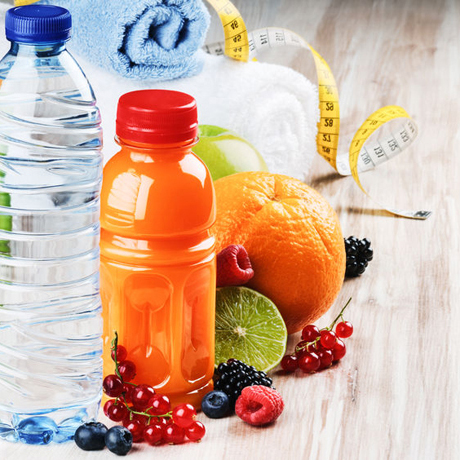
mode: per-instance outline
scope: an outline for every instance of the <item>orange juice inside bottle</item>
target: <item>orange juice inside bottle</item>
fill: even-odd
[[[114,373],[114,364],[110,355],[111,342],[116,330],[119,338],[118,343],[127,348],[128,358],[136,364],[137,374],[133,382],[149,384],[158,392],[169,397],[173,406],[187,401],[199,408],[203,395],[210,391],[214,367],[215,291],[215,242],[209,231],[215,220],[215,196],[212,180],[206,166],[190,149],[197,141],[197,112],[195,100],[189,95],[173,91],[143,90],[126,94],[120,98],[117,115],[117,139],[121,149],[105,166],[101,196],[101,291],[104,325],[104,376]]]

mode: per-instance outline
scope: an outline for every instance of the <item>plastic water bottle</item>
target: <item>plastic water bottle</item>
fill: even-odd
[[[100,403],[102,384],[102,324],[99,291],[99,198],[102,173],[102,136],[99,113],[92,90],[85,76],[65,47],[70,36],[71,18],[67,10],[56,6],[32,5],[10,9],[6,15],[6,35],[11,44],[10,50],[0,62],[0,438],[32,444],[68,441],[82,422],[96,417]]]

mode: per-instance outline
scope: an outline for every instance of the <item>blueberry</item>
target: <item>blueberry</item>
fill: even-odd
[[[228,395],[221,391],[211,391],[210,393],[206,394],[202,400],[201,405],[202,410],[208,417],[213,418],[221,418],[225,416],[229,413],[230,405]]]
[[[131,432],[126,428],[122,426],[114,426],[108,430],[105,436],[105,443],[108,449],[112,452],[118,455],[123,456],[127,454],[130,450],[133,442],[133,438]]]
[[[101,450],[105,447],[105,441],[104,437],[107,432],[107,427],[103,424],[99,422],[90,422],[82,425],[76,430],[74,439],[77,446],[86,451]]]

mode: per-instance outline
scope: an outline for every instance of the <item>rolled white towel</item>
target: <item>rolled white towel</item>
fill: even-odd
[[[295,177],[303,181],[308,174],[316,151],[317,124],[319,116],[317,87],[302,75],[287,67],[257,62],[241,63],[222,57],[206,55],[204,67],[201,73],[194,77],[164,82],[142,82],[123,79],[79,59],[94,89],[102,112],[105,144],[104,152],[105,162],[118,150],[114,143],[116,108],[118,98],[125,92],[145,88],[168,89],[182,91],[190,94],[196,98],[200,123],[217,125],[234,131],[252,143],[263,156],[270,171]]]
[[[73,49],[71,40],[69,47],[91,82],[101,110],[104,133],[104,162],[110,159],[118,149],[114,141],[116,110],[118,100],[121,95],[129,91],[146,88],[158,88],[182,91],[190,94],[196,98],[198,106],[199,122],[203,124],[214,124],[234,131],[252,143],[263,156],[271,172],[289,175],[304,181],[309,172],[316,150],[317,123],[319,119],[318,98],[317,87],[302,75],[287,67],[259,62],[242,63],[220,56],[205,55],[203,71],[197,76],[165,82],[150,82],[127,79],[98,67],[79,55],[77,49]],[[4,34],[4,16],[7,6],[0,4],[0,37]],[[5,54],[10,47],[5,38],[0,38],[0,54]]]

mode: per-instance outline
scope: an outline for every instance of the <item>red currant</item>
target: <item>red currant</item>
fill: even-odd
[[[133,442],[142,442],[143,440],[143,434],[145,425],[143,425],[140,421],[136,420],[128,420],[130,419],[123,421],[123,426],[128,429],[131,433],[133,437]]]
[[[336,343],[332,351],[333,359],[333,361],[337,361],[341,359],[345,356],[346,352],[346,348],[345,344],[341,339],[337,339]]]
[[[331,350],[320,350],[315,354],[317,354],[320,360],[320,365],[319,370],[321,370],[327,368],[332,364],[333,358],[333,354]]]
[[[337,339],[336,334],[332,331],[327,330],[323,330],[322,332],[321,330],[321,337],[320,342],[322,346],[326,349],[333,349]]]
[[[297,356],[293,355],[285,355],[281,361],[281,366],[284,371],[289,372],[294,372],[298,367],[298,360]]]
[[[109,408],[117,401],[114,399],[110,399],[112,400],[106,400],[108,401],[104,404],[103,409],[104,414],[108,417],[108,412]]]
[[[135,387],[132,385],[128,383],[124,383],[123,385],[123,389],[122,393],[124,394],[124,398],[128,404],[132,402],[132,392]]]
[[[126,360],[127,356],[127,351],[125,347],[121,345],[118,345],[117,348],[117,361],[120,362]],[[111,352],[112,361],[113,359],[115,362],[115,353],[113,349]]]
[[[111,420],[117,422],[119,422],[123,420],[128,416],[129,412],[125,404],[121,403],[122,402],[118,402],[113,404],[107,409],[107,417]]]
[[[150,385],[142,384],[137,386],[133,389],[131,397],[133,405],[136,410],[141,411],[147,408],[150,400],[155,394],[155,390]]]
[[[205,426],[199,421],[194,421],[185,431],[186,436],[192,441],[200,441],[204,436],[206,432]]]
[[[120,361],[118,369],[121,376],[124,382],[129,382],[133,380],[136,374],[136,368],[135,364],[131,361],[127,360],[125,360],[121,362]]]
[[[337,324],[335,329],[336,333],[339,338],[347,338],[351,336],[353,332],[353,326],[350,322],[346,321],[344,321]]]
[[[130,416],[130,420],[134,420],[137,421],[143,425],[141,426],[144,426],[148,424],[149,417],[145,415],[139,414],[135,414],[131,413]]]
[[[299,367],[303,372],[308,373],[312,373],[318,370],[318,369],[320,365],[320,360],[317,354],[315,353],[307,353],[299,359]]]
[[[157,445],[161,444],[162,440],[162,434],[163,430],[162,429],[162,425],[158,424],[159,423],[155,423],[149,425],[145,427],[143,433],[143,437],[146,442],[151,445]]]
[[[319,328],[315,325],[309,324],[311,325],[308,325],[303,328],[301,338],[307,342],[311,342],[315,340],[316,338],[320,336],[320,332]]]
[[[187,428],[192,425],[195,421],[197,413],[194,407],[190,404],[184,404],[179,405],[175,407],[172,414],[173,420],[175,424],[182,428]]]
[[[163,428],[163,438],[166,443],[177,444],[184,442],[185,438],[185,430],[181,427],[173,423],[169,424]]]
[[[156,423],[164,427],[172,423],[172,418],[162,417],[152,417],[149,424],[154,424]]]
[[[106,376],[103,382],[103,389],[105,393],[106,394],[111,397],[116,397],[120,396],[123,390],[123,382],[117,375],[111,374],[107,376]]]
[[[303,340],[298,343],[295,348],[295,354],[298,358],[302,356],[307,350],[307,345],[309,342],[305,340]]]
[[[171,405],[168,397],[160,394],[155,394],[150,400],[148,404],[149,409],[148,412],[151,415],[163,415],[168,413],[171,409]]]

